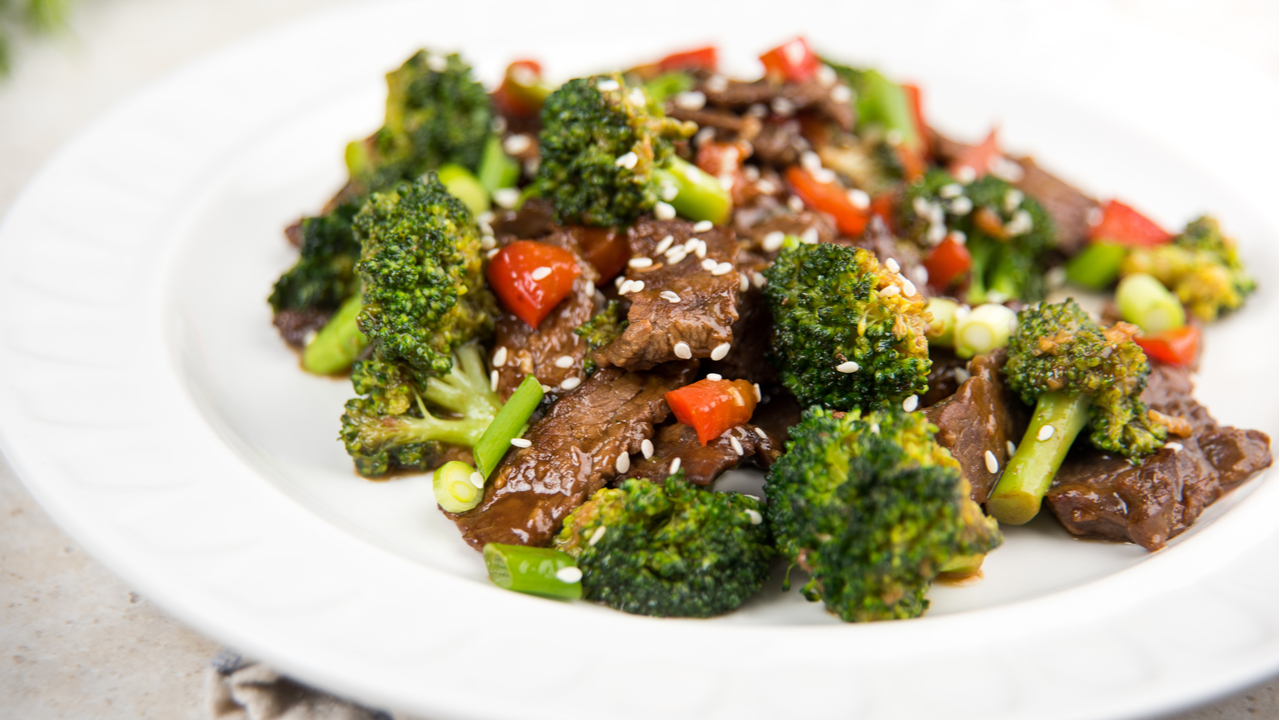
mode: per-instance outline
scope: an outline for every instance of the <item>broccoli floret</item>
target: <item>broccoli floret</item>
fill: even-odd
[[[360,247],[353,234],[352,221],[360,206],[359,200],[348,200],[326,215],[304,218],[300,223],[301,241],[299,261],[278,279],[269,298],[269,302],[274,312],[285,310],[316,310],[332,313],[357,291],[359,283],[355,273],[355,264],[360,255]]]
[[[342,419],[341,438],[359,473],[367,477],[380,476],[391,470],[428,470],[438,465],[447,445],[474,447],[502,405],[491,387],[481,351],[476,345],[464,345],[456,350],[452,371],[440,378],[433,377],[418,385],[402,365],[374,359],[356,363],[352,377],[355,390],[363,396],[347,401]],[[445,411],[454,417],[438,417],[429,408]]]
[[[429,377],[446,374],[452,366],[451,351],[462,343],[491,333],[497,304],[485,283],[479,231],[468,209],[445,189],[433,172],[424,177],[372,196],[355,218],[355,232],[363,252],[356,268],[363,283],[364,305],[358,317],[359,328],[372,340],[379,360],[404,363],[421,384]]]
[[[660,177],[659,170],[674,162],[673,139],[690,137],[697,126],[668,118],[650,101],[641,87],[628,88],[619,74],[572,79],[550,95],[542,109],[541,157],[536,181],[545,197],[551,201],[561,222],[606,226],[628,225],[642,213],[652,209],[661,198],[660,185],[669,182],[678,193],[685,190],[674,185],[679,178]]]
[[[907,297],[903,278],[882,267],[869,251],[832,244],[801,244],[791,237],[774,264],[763,272],[767,282],[763,290],[775,323],[770,356],[783,382],[804,405],[819,405],[838,410],[873,409],[926,391],[930,365],[926,333],[930,320],[925,299],[916,291]]]
[[[947,172],[935,169],[928,172],[924,178],[908,187],[902,204],[901,225],[906,235],[924,247],[935,245],[953,231],[963,233],[972,259],[967,296],[968,303],[1001,302],[1014,298],[1027,302],[1037,302],[1045,296],[1045,253],[1055,246],[1055,231],[1052,219],[1040,203],[993,174],[963,186]]]
[[[1151,370],[1144,352],[1131,340],[1138,327],[1122,322],[1104,330],[1071,299],[1059,304],[1044,304],[1025,309],[1018,313],[1018,328],[1010,339],[1008,358],[1003,370],[1010,388],[1035,409],[1028,431],[1003,473],[987,505],[999,521],[1020,525],[1034,516],[1049,485],[1072,442],[1086,425],[1091,426],[1090,441],[1099,449],[1134,459],[1157,451],[1166,439],[1166,427],[1153,423],[1145,404],[1139,398]]]
[[[768,577],[769,561],[774,554],[761,503],[748,495],[708,491],[692,485],[679,473],[662,483],[628,478],[616,489],[602,489],[569,515],[553,546],[574,556],[583,573],[582,586],[586,598],[629,613],[666,617],[708,617],[734,610],[758,591]]]
[[[621,310],[621,302],[610,299],[605,308],[574,330],[575,334],[586,341],[587,349],[584,361],[584,373],[589,376],[597,369],[597,364],[592,357],[595,351],[610,344],[627,329],[629,322]]]
[[[473,172],[478,168],[491,128],[493,112],[490,99],[483,86],[472,77],[472,68],[456,54],[444,56],[420,49],[398,69],[387,74],[388,93],[384,126],[368,139],[351,143],[347,149],[346,159],[351,180],[364,193],[386,189],[402,180],[408,180],[448,163],[457,164]]]
[[[767,513],[780,552],[811,575],[802,591],[810,601],[822,600],[829,611],[850,622],[918,617],[929,607],[925,592],[939,573],[951,570],[975,571],[983,556],[1000,545],[1003,539],[996,525],[970,497],[970,489],[955,460],[932,439],[937,430],[921,413],[909,413],[897,408],[864,414],[835,412],[811,407],[791,433],[786,453],[770,468],[765,487]]]
[[[1209,217],[1201,217],[1188,224],[1184,231],[1169,243],[1154,247],[1133,248],[1122,264],[1121,275],[1140,273],[1153,275],[1172,291],[1195,316],[1206,322],[1216,319],[1221,312],[1237,309],[1242,306],[1246,296],[1256,288],[1254,280],[1246,273],[1233,240],[1223,235],[1217,221]]]

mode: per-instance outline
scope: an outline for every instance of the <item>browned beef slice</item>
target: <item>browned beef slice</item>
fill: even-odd
[[[500,366],[493,362],[499,378],[497,386],[504,401],[511,395],[527,375],[533,374],[540,383],[551,388],[548,394],[554,399],[575,387],[571,378],[579,382],[584,378],[583,363],[587,347],[573,331],[597,313],[595,285],[598,275],[594,267],[577,253],[577,241],[569,230],[558,230],[540,241],[572,251],[582,272],[574,281],[571,293],[554,308],[535,329],[509,311],[502,310],[496,324],[495,358],[505,354],[505,363]],[[556,361],[568,356],[572,362],[566,367],[561,367]],[[561,385],[568,379],[572,386],[567,389]]]
[[[726,82],[706,81],[700,84],[698,89],[705,94],[709,105],[744,110],[753,105],[763,105],[771,112],[776,112],[783,107],[776,102],[783,99],[789,106],[783,114],[806,109],[814,111],[833,121],[844,130],[852,130],[855,117],[850,102],[837,100],[832,97],[833,85],[827,85],[819,78],[800,83],[777,83],[766,78],[752,82],[730,80]]]
[[[800,153],[809,148],[808,142],[803,138],[799,121],[792,119],[779,122],[766,122],[752,142],[754,150],[753,156],[762,162],[778,166],[787,166],[799,161]]]
[[[625,282],[644,282],[643,290],[629,292],[623,297],[631,302],[628,314],[629,327],[614,342],[598,351],[595,358],[602,366],[614,366],[634,370],[645,370],[659,364],[680,359],[674,348],[681,343],[688,348],[692,358],[708,358],[719,345],[733,342],[732,325],[738,319],[737,300],[741,278],[735,266],[717,276],[703,266],[704,261],[734,265],[738,251],[738,243],[732,231],[722,226],[695,235],[692,224],[682,220],[662,221],[642,219],[627,232],[632,258],[652,258],[653,264],[647,267],[627,267]],[[667,255],[657,253],[656,249],[668,235],[673,238],[671,248],[695,238],[706,242],[705,260],[692,251],[676,264],[669,264]]]
[[[701,128],[713,128],[722,132],[724,139],[741,138],[749,141],[755,138],[761,127],[760,119],[752,116],[745,116],[729,111],[712,108],[694,110],[684,109],[673,101],[666,104],[667,115],[678,120],[694,122]]]
[[[928,391],[920,397],[920,405],[927,408],[945,400],[955,394],[963,382],[968,379],[967,361],[959,358],[949,349],[930,346],[929,351],[931,364],[928,379]]]
[[[925,411],[930,421],[938,426],[937,442],[949,449],[960,465],[962,473],[970,483],[974,502],[985,503],[1010,455],[1008,448],[1010,442],[1019,443],[1027,426],[1026,412],[1014,394],[1006,388],[1001,370],[1007,353],[1001,349],[987,355],[977,357],[970,361],[968,368],[970,376],[951,397]],[[986,460],[986,452],[991,452],[997,460],[997,472],[990,472]]]
[[[663,394],[689,382],[693,376],[693,362],[665,365],[659,372],[639,374],[608,367],[597,371],[583,385],[554,404],[548,414],[525,434],[532,446],[509,451],[486,485],[484,497],[478,507],[461,515],[449,515],[455,520],[465,541],[478,550],[490,542],[546,546],[567,515],[617,474],[618,456],[640,452],[642,441],[652,436],[654,426],[670,413]]]
[[[772,318],[761,288],[750,285],[747,291],[739,294],[737,307],[738,317],[731,329],[735,340],[728,354],[719,361],[705,360],[702,365],[707,371],[717,373],[730,380],[743,379],[756,384],[764,383],[769,384],[777,382],[777,372],[767,359],[772,328]]]
[[[750,248],[771,258],[777,257],[778,250],[764,250],[764,239],[775,232],[802,237],[806,232],[815,233],[818,243],[828,243],[833,241],[837,234],[835,226],[829,215],[805,210],[795,213],[788,210],[759,220],[756,224],[745,230],[744,234],[750,242]]]
[[[540,198],[530,198],[516,211],[501,211],[490,224],[496,236],[500,241],[504,238],[537,239],[553,232],[556,228],[554,208],[550,201]]]
[[[766,468],[781,454],[781,443],[774,437],[750,424],[736,426],[704,446],[699,443],[695,429],[680,422],[659,429],[654,440],[654,452],[651,458],[635,462],[626,476],[661,481],[671,474],[672,462],[678,458],[687,480],[698,485],[708,485],[725,472],[738,467],[743,461],[752,458]],[[742,450],[740,455],[734,446],[734,439]]]
[[[283,339],[290,345],[298,349],[305,347],[309,335],[320,330],[328,321],[333,314],[316,309],[300,310],[285,309],[273,315],[273,322]]]

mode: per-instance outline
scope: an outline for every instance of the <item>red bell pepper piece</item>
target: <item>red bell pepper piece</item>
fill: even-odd
[[[920,89],[916,84],[904,83],[900,85],[907,98],[912,114],[912,118],[916,133],[922,145],[920,154],[926,158],[930,155],[928,126],[924,118]]]
[[[1201,336],[1200,327],[1192,325],[1188,325],[1153,334],[1136,336],[1132,339],[1141,347],[1150,360],[1166,364],[1182,366],[1191,365],[1199,355]]]
[[[703,446],[722,435],[727,430],[750,420],[757,403],[753,385],[745,380],[717,380],[703,379],[687,386],[665,393],[665,399],[679,422],[691,426],[696,430],[699,442]]]
[[[1103,206],[1100,222],[1090,228],[1089,236],[1091,241],[1106,241],[1123,245],[1147,247],[1163,244],[1171,240],[1173,236],[1158,225],[1128,205],[1113,199],[1107,201]]]
[[[564,249],[538,242],[521,240],[511,243],[498,252],[488,265],[487,279],[503,306],[529,325],[536,328],[552,309],[572,291],[573,281],[582,273],[573,254]]]
[[[870,207],[870,214],[879,217],[890,231],[896,234],[897,230],[897,207],[900,200],[897,193],[890,191],[876,196],[872,199]]]
[[[718,50],[714,45],[670,54],[659,61],[658,66],[661,72],[670,72],[686,70],[701,70],[712,73],[716,72],[718,65]]]
[[[948,169],[949,173],[954,176],[960,176],[966,167],[971,170],[974,178],[979,178],[988,174],[992,161],[1001,155],[996,129],[992,129],[988,136],[978,145],[972,147],[953,160]]]
[[[821,63],[803,37],[797,37],[761,55],[760,59],[764,66],[768,75],[792,82],[805,82],[815,75]]]
[[[939,290],[943,290],[967,276],[972,266],[972,257],[966,246],[949,237],[935,247],[922,263],[928,272],[929,284]]]
[[[785,177],[795,194],[808,206],[816,210],[832,215],[835,219],[839,232],[850,237],[857,237],[863,232],[869,217],[868,210],[857,208],[850,199],[847,190],[836,182],[823,183],[817,180],[810,172],[800,165],[792,165],[785,172]]]
[[[535,115],[540,111],[545,96],[545,88],[540,87],[542,71],[541,64],[533,60],[518,60],[510,64],[506,70],[502,83],[493,94],[494,102],[500,105],[510,116],[527,117]]]

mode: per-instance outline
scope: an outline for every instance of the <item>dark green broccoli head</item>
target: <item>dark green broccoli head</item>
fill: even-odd
[[[811,601],[822,600],[830,611],[851,622],[919,617],[929,606],[924,594],[938,573],[997,548],[1003,540],[994,520],[985,517],[969,495],[970,489],[952,456],[932,440],[936,429],[922,414],[894,409],[866,414],[833,412],[811,407],[791,433],[786,453],[770,469],[765,488],[768,517],[781,553],[809,572],[810,578],[802,590]]]
[[[352,221],[360,206],[360,199],[353,199],[343,203],[326,215],[304,218],[301,222],[301,243],[299,261],[278,279],[269,298],[273,311],[290,310],[316,310],[332,312],[357,291],[359,283],[354,269],[360,255],[360,247],[353,234]]]
[[[618,489],[601,489],[569,516],[553,545],[574,556],[583,572],[582,586],[586,598],[629,613],[666,617],[708,617],[734,610],[759,590],[768,576],[769,562],[774,553],[759,501],[747,495],[707,491],[686,482],[682,472],[661,483],[635,479],[625,480]]]
[[[621,302],[611,299],[604,308],[585,323],[574,330],[575,334],[586,341],[587,349],[584,365],[584,371],[588,376],[598,368],[592,356],[595,351],[610,344],[625,331],[629,324],[628,320],[621,310]]]
[[[358,318],[360,329],[370,337],[378,359],[405,364],[419,379],[446,374],[452,366],[451,353],[458,345],[491,332],[496,304],[485,283],[479,231],[467,208],[444,188],[433,172],[424,177],[372,196],[355,218],[355,234],[363,249],[357,268],[364,287],[364,306]]]
[[[1040,203],[994,175],[987,175],[964,186],[947,172],[935,169],[907,188],[901,208],[900,222],[905,235],[924,247],[939,244],[951,231],[963,232],[973,263],[970,273],[968,299],[971,303],[1000,302],[1014,298],[1027,302],[1039,302],[1045,295],[1044,264],[1046,252],[1055,246],[1055,227],[1051,217]]]
[[[690,136],[697,127],[667,118],[651,104],[642,88],[628,88],[619,74],[572,79],[550,95],[542,109],[541,156],[537,179],[543,195],[553,203],[561,222],[606,226],[628,225],[659,201],[659,183],[653,171],[665,165],[673,154],[672,139]]]
[[[364,192],[383,190],[402,180],[408,180],[447,163],[454,163],[473,171],[478,167],[486,141],[491,132],[492,109],[490,99],[483,86],[472,77],[472,68],[456,54],[444,56],[421,49],[387,77],[388,93],[384,125],[369,140],[352,143],[347,149],[347,164],[352,181]]]
[[[1233,240],[1223,235],[1217,221],[1209,217],[1201,217],[1188,224],[1184,231],[1167,244],[1146,248],[1133,248],[1122,265],[1122,274],[1146,273],[1154,276],[1170,289],[1195,316],[1206,322],[1216,319],[1221,312],[1237,309],[1243,305],[1244,300],[1256,287],[1254,280],[1246,273]]]
[[[916,292],[906,297],[903,287],[912,287],[899,276],[882,267],[869,251],[832,244],[801,244],[790,239],[774,264],[763,272],[767,282],[763,290],[775,323],[770,355],[784,383],[804,405],[820,405],[837,410],[874,409],[925,391],[930,364],[925,333],[930,321],[925,299]]]
[[[1074,396],[1083,394],[1091,397],[1091,442],[1100,449],[1133,457],[1149,454],[1160,448],[1166,437],[1165,427],[1151,423],[1146,405],[1138,398],[1151,371],[1146,356],[1132,338],[1137,328],[1124,322],[1107,329],[1100,328],[1072,299],[1062,303],[1033,306],[1018,312],[1018,329],[1010,337],[1008,360],[1003,370],[1010,386],[1027,404],[1036,405],[1043,394],[1062,393]]]

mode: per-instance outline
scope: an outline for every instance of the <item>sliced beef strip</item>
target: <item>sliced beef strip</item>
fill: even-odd
[[[595,359],[600,365],[642,370],[680,359],[675,350],[678,343],[687,348],[692,358],[708,358],[719,345],[733,343],[732,325],[738,319],[737,300],[742,278],[734,265],[739,246],[732,230],[721,225],[701,233],[694,233],[693,224],[683,220],[661,221],[642,219],[627,231],[632,258],[651,258],[652,264],[647,267],[628,267],[622,283],[644,282],[643,289],[629,291],[623,297],[631,303],[628,313],[629,326],[616,340],[596,353]],[[656,249],[668,236],[673,237],[670,248],[696,239],[706,243],[705,259],[691,251],[675,265],[668,263],[668,255],[656,253]],[[717,275],[702,265],[706,261],[731,265],[728,272]]]
[[[640,452],[642,441],[651,437],[655,426],[669,415],[664,393],[688,383],[694,376],[694,363],[672,363],[653,373],[630,373],[614,368],[600,369],[578,388],[555,403],[545,417],[534,424],[524,436],[532,446],[510,450],[486,484],[484,497],[477,507],[461,515],[446,514],[456,521],[465,541],[479,551],[489,542],[544,546],[559,529],[566,516],[617,474],[618,457]]]
[[[541,198],[530,198],[516,211],[506,210],[499,213],[490,224],[496,237],[500,243],[514,239],[537,239],[549,234],[557,229],[554,207],[549,201]]]
[[[1269,437],[1260,432],[1220,426],[1190,395],[1192,386],[1187,372],[1159,365],[1153,372],[1142,398],[1154,410],[1190,421],[1190,437],[1173,437],[1164,448],[1135,465],[1124,458],[1105,455],[1085,442],[1077,442],[1056,475],[1046,497],[1047,504],[1067,530],[1077,536],[1135,543],[1155,551],[1193,524],[1207,506],[1272,463]]]
[[[837,232],[834,223],[829,215],[808,210],[803,210],[799,213],[788,210],[761,219],[749,227],[743,228],[739,233],[748,240],[750,249],[760,253],[771,259],[776,257],[778,250],[769,251],[764,248],[764,239],[775,232],[802,237],[808,231],[812,236],[815,232],[818,243],[830,243],[836,238]]]
[[[927,408],[948,399],[956,393],[962,383],[969,379],[968,361],[959,358],[949,349],[930,346],[929,351],[931,363],[928,379],[928,391],[918,399],[921,406]]]
[[[753,157],[762,162],[781,167],[788,166],[798,162],[801,153],[809,148],[809,143],[802,135],[800,122],[794,118],[779,122],[767,122],[763,124],[759,133],[752,141],[754,150]]]
[[[949,449],[960,465],[963,475],[970,482],[972,498],[979,503],[985,503],[1010,456],[1009,443],[1019,443],[1026,430],[1028,419],[1026,411],[1014,394],[1006,387],[1001,370],[1007,355],[1003,348],[989,354],[976,357],[967,365],[970,376],[951,397],[926,409],[926,416],[940,429],[936,437],[940,445]],[[997,472],[991,472],[986,460],[987,451],[996,458]]]
[[[761,130],[761,121],[753,116],[745,116],[725,110],[713,108],[705,108],[697,110],[691,110],[680,107],[677,103],[671,101],[666,104],[666,112],[668,116],[678,120],[694,122],[701,128],[712,128],[720,132],[721,139],[734,139],[739,138],[752,142]]]
[[[493,364],[498,374],[498,392],[505,402],[528,374],[534,375],[540,383],[551,388],[546,394],[553,400],[573,389],[584,379],[583,362],[588,346],[573,332],[601,309],[596,296],[595,284],[598,275],[593,265],[579,256],[577,239],[570,230],[560,229],[540,241],[572,252],[582,273],[574,280],[571,293],[554,308],[535,329],[509,311],[502,310],[496,323],[496,339],[493,358],[505,359],[502,365]],[[565,368],[556,363],[566,356],[572,361]],[[563,385],[568,380],[569,388]]]
[[[286,343],[298,350],[304,349],[310,336],[318,331],[331,319],[332,313],[315,309],[301,310],[284,309],[274,314],[272,321]]]
[[[654,450],[652,457],[634,462],[626,476],[661,481],[670,475],[674,460],[678,458],[687,480],[698,485],[709,485],[723,473],[736,468],[743,462],[752,459],[766,469],[782,452],[782,441],[753,425],[745,424],[731,428],[722,435],[704,446],[698,442],[696,429],[681,423],[676,423],[659,428],[653,442]],[[732,443],[735,439],[743,452],[739,454]]]
[[[837,100],[832,95],[835,85],[826,84],[819,78],[800,83],[775,83],[766,78],[753,82],[708,80],[697,86],[707,98],[707,104],[714,107],[725,107],[742,111],[753,105],[762,105],[774,112],[782,108],[778,101],[783,100],[790,106],[782,114],[786,115],[793,111],[813,110],[833,121],[844,131],[852,130],[855,118],[852,106],[849,102]]]

